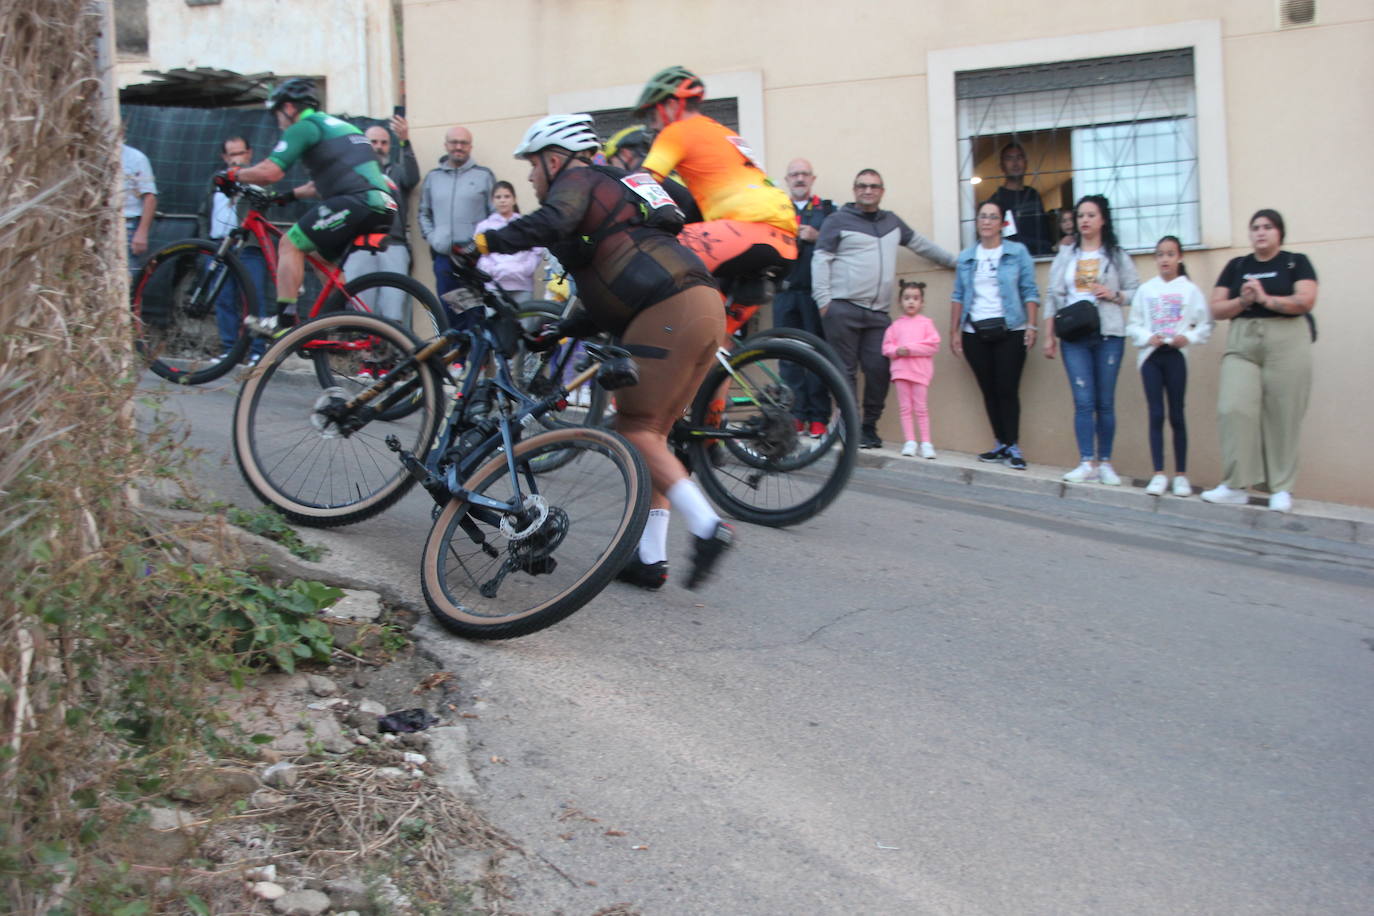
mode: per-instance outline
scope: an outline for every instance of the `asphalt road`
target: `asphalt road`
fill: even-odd
[[[789,530],[741,527],[741,543],[720,580],[694,595],[671,583],[656,595],[617,584],[564,623],[521,640],[483,645],[456,640],[426,622],[418,631],[424,645],[462,678],[484,808],[529,854],[506,858],[515,912],[589,914],[620,902],[648,914],[1370,913],[1374,890],[1374,739],[1374,550],[1022,493],[959,486],[862,469],[848,493],[821,518]],[[418,602],[418,554],[428,523],[428,504],[414,494],[382,518],[320,537],[343,563],[365,559]],[[254,503],[226,454],[233,387],[173,393],[163,411],[189,418],[206,490],[246,506]],[[669,556],[686,555],[676,525]]]

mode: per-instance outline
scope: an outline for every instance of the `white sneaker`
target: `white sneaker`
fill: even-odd
[[[1248,503],[1249,493],[1244,489],[1234,490],[1223,483],[1212,489],[1204,491],[1200,494],[1202,500],[1211,503],[1229,505],[1244,505]]]
[[[1162,473],[1156,473],[1151,479],[1145,488],[1145,493],[1154,496],[1162,496],[1166,491],[1168,484],[1168,478]]]
[[[1119,486],[1122,482],[1120,476],[1115,472],[1110,463],[1104,462],[1099,464],[1097,469],[1099,481],[1104,485],[1113,486]]]
[[[1193,494],[1192,485],[1184,475],[1176,475],[1173,481],[1172,490],[1174,496],[1184,498],[1190,498]]]
[[[1098,475],[1098,470],[1091,463],[1084,461],[1078,466],[1062,475],[1062,480],[1067,482],[1076,483],[1081,483],[1096,480]]]
[[[275,336],[279,326],[278,316],[259,317],[250,315],[245,318],[243,324],[250,334],[257,337],[270,338]]]
[[[920,446],[920,456],[925,459],[935,459],[937,454],[933,447],[932,443],[928,442],[923,442]]]
[[[1271,495],[1268,502],[1268,509],[1286,514],[1292,510],[1292,498],[1290,493],[1286,491],[1278,491]]]
[[[900,455],[908,457],[915,457],[917,453],[917,443],[912,440],[908,440],[904,444],[901,450]]]

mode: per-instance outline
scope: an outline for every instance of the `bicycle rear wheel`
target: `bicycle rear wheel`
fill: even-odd
[[[857,459],[859,424],[857,405],[844,377],[829,361],[808,346],[786,339],[751,340],[748,347],[730,356],[730,371],[717,364],[701,384],[688,416],[693,433],[686,446],[703,489],[723,511],[741,520],[772,527],[793,525],[817,515],[837,497],[850,478]],[[829,394],[835,411],[830,424],[834,432],[819,440],[806,439],[796,431],[791,412],[795,394],[782,380],[785,373],[792,378],[817,379]],[[707,431],[719,429],[723,435],[711,437]]]
[[[242,319],[255,308],[257,296],[245,267],[231,254],[220,257],[217,243],[189,238],[168,246],[151,255],[134,279],[131,292],[137,349],[157,376],[179,384],[201,384],[219,378],[234,368],[244,358],[250,343]]]
[[[384,319],[348,312],[331,315],[297,326],[276,341],[244,383],[235,406],[233,422],[234,452],[244,478],[257,497],[297,523],[328,528],[356,522],[380,513],[401,498],[416,483],[383,441],[393,435],[422,462],[432,447],[441,417],[441,381],[431,366],[411,364],[408,368],[398,368],[405,357],[421,345],[409,332]],[[377,404],[408,386],[405,403],[414,405],[401,417],[383,409],[371,418],[362,413],[340,414],[341,406],[373,383],[357,379],[353,369],[360,351],[393,365],[389,388]]]
[[[422,589],[432,613],[445,628],[469,638],[496,639],[525,635],[555,624],[584,605],[608,584],[634,551],[648,515],[651,487],[647,469],[638,453],[621,437],[604,429],[572,428],[544,432],[516,444],[513,455],[529,515],[522,519],[485,510],[460,497],[449,501],[435,521],[422,552]],[[506,454],[498,453],[464,484],[468,492],[508,501],[514,493]],[[531,465],[548,455],[568,452],[552,469],[536,472]]]
[[[751,344],[767,339],[778,339],[789,340],[801,343],[815,350],[827,359],[837,369],[843,371],[843,362],[832,346],[822,338],[803,329],[786,327],[774,327],[758,331],[740,343],[736,349],[748,349]],[[820,438],[820,446],[828,447],[836,436],[843,430],[843,425],[839,420],[839,412],[832,408],[831,415],[826,425],[826,431]],[[803,383],[799,378],[783,379],[795,393]],[[805,419],[793,413],[796,420]]]

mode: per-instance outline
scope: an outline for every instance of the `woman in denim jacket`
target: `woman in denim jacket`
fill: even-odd
[[[995,439],[992,449],[977,456],[985,462],[1003,461],[1013,469],[1024,470],[1027,464],[1019,448],[1019,386],[1027,352],[1036,338],[1040,295],[1035,280],[1034,265],[1026,245],[1001,238],[1004,215],[1001,205],[989,199],[978,207],[976,223],[978,242],[961,252],[957,258],[955,286],[952,294],[949,337],[952,353],[966,357],[979,385]]]
[[[1046,358],[1054,359],[1057,343],[1053,322],[1057,311],[1080,300],[1094,303],[1100,323],[1099,331],[1074,340],[1062,341],[1063,359],[1074,403],[1074,428],[1081,459],[1079,465],[1062,476],[1068,482],[1098,481],[1109,486],[1122,483],[1110,462],[1115,430],[1114,392],[1124,350],[1125,306],[1130,303],[1140,282],[1131,257],[1118,246],[1112,224],[1108,199],[1098,194],[1082,197],[1076,208],[1077,225],[1074,245],[1063,247],[1052,263],[1047,284],[1046,333],[1043,347]]]

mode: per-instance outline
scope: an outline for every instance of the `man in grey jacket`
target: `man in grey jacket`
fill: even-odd
[[[473,135],[461,125],[447,130],[445,137],[445,154],[438,166],[424,177],[418,215],[420,228],[432,251],[437,292],[440,297],[457,287],[449,257],[453,243],[466,244],[473,239],[475,225],[492,213],[491,196],[496,179],[492,172],[472,161]]]
[[[389,130],[381,126],[370,126],[364,133],[382,165],[384,174],[398,187],[395,196],[397,207],[389,234],[389,245],[384,251],[376,252],[357,250],[351,252],[344,264],[345,278],[350,281],[365,274],[382,271],[409,275],[411,256],[408,246],[408,196],[419,182],[419,167],[413,148],[409,142],[408,124],[401,116],[392,116]],[[411,326],[411,315],[405,314],[406,297],[401,290],[387,288],[365,292],[362,297],[365,304],[383,317]],[[395,163],[390,162],[392,133],[399,143],[399,157]]]
[[[889,365],[881,350],[882,338],[891,321],[890,310],[894,300],[897,247],[903,246],[931,262],[952,269],[956,263],[955,256],[914,231],[897,214],[878,208],[884,193],[883,180],[877,171],[865,168],[854,178],[855,199],[827,217],[821,226],[812,261],[812,295],[821,314],[825,335],[842,359],[851,386],[857,394],[857,373],[861,367],[864,375],[861,448],[882,447],[876,428],[884,408],[889,386]]]

